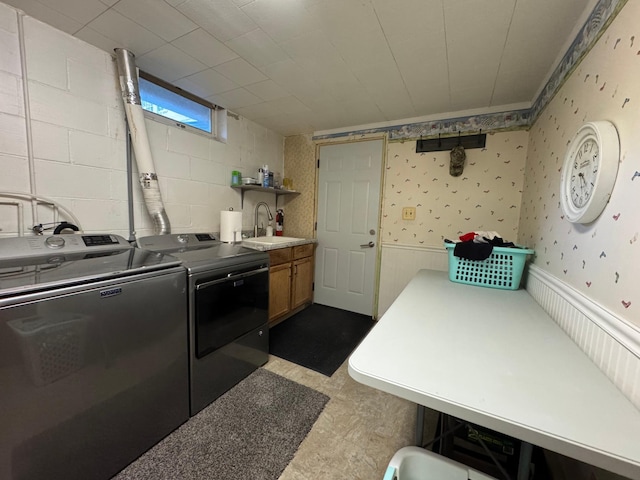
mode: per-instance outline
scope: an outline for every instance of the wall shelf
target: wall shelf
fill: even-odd
[[[275,194],[276,198],[276,209],[277,207],[278,197],[285,195],[291,195],[295,196],[300,194],[300,192],[282,189],[271,188],[269,187],[264,187],[256,185],[243,185],[239,186],[230,186],[235,190],[240,191],[241,195],[241,208],[243,208],[244,199],[244,195],[246,191],[256,191]]]

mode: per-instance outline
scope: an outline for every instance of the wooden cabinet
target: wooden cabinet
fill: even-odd
[[[270,270],[269,321],[270,325],[275,324],[302,309],[313,300],[314,261],[314,243],[294,246],[271,250],[268,252],[270,256]]]

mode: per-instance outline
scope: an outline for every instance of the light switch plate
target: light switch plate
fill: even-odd
[[[402,219],[405,220],[415,220],[416,211],[416,207],[403,207],[402,212]]]

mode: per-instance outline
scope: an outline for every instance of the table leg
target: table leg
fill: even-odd
[[[416,446],[421,447],[423,442],[424,429],[425,407],[418,404],[417,407],[417,414],[415,436],[415,442]]]
[[[533,448],[531,444],[527,442],[521,441],[521,445],[519,458],[517,480],[529,480],[531,459],[532,457],[532,452]]]

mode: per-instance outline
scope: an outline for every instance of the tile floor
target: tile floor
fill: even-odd
[[[269,362],[263,368],[329,395],[330,400],[308,435],[300,446],[293,460],[284,471],[279,480],[330,480],[342,479],[365,480],[382,480],[387,464],[395,452],[401,447],[413,444],[416,414],[415,404],[358,383],[349,376],[346,361],[331,378],[274,356],[270,356]]]

